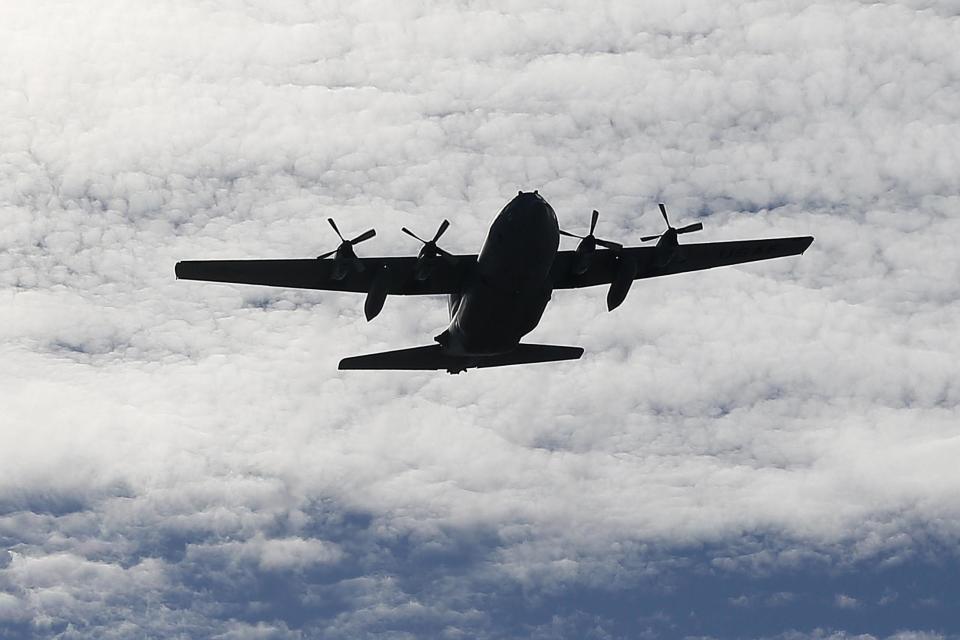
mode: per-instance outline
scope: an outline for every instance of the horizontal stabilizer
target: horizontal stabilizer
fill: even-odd
[[[445,352],[441,345],[437,344],[346,358],[339,363],[339,370],[446,370],[452,373],[458,373],[469,368],[481,368],[578,359],[582,356],[584,350],[580,347],[530,344],[520,344],[513,351],[494,355],[455,355]]]

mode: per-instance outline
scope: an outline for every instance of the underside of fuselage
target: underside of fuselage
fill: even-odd
[[[446,353],[461,356],[482,356],[508,353],[517,349],[521,338],[537,326],[551,297],[550,270],[559,246],[559,228],[555,213],[550,205],[536,191],[528,193],[521,192],[504,207],[492,224],[477,260],[475,275],[463,290],[450,298],[451,323],[436,339]]]

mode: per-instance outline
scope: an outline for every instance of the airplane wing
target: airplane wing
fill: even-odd
[[[417,257],[358,258],[362,269],[350,268],[341,280],[333,277],[334,259],[222,260],[181,261],[176,264],[176,276],[180,279],[350,292],[367,293],[373,288],[375,280],[379,277],[387,295],[430,295],[455,293],[461,290],[462,282],[471,274],[476,262],[477,255],[454,255],[450,261],[439,260],[426,278],[419,281],[415,276]]]
[[[626,277],[628,281],[788,256],[802,254],[814,240],[811,236],[689,244],[685,244],[675,248],[641,247],[626,247],[617,252],[604,249],[596,251],[586,271],[579,275],[573,273],[577,258],[574,251],[559,251],[551,270],[554,288],[559,289],[584,287],[613,283],[618,277],[624,264],[634,271],[632,278]]]

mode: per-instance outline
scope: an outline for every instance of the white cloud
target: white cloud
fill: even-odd
[[[904,567],[956,554],[958,344],[960,133],[956,120],[959,23],[952,3],[653,2],[642,5],[495,3],[174,2],[150,7],[102,0],[82,5],[11,1],[0,11],[0,354],[4,409],[0,421],[0,618],[12,633],[99,637],[120,619],[133,626],[115,634],[245,637],[418,635],[619,634],[691,623],[674,609],[628,630],[584,594],[581,612],[557,611],[556,619],[506,612],[502,603],[560,602],[583,589],[610,589],[609,600],[682,587],[680,575],[775,576],[780,572],[855,572],[857,566]],[[535,339],[587,347],[577,364],[473,372],[465,376],[337,373],[336,361],[345,355],[428,342],[446,320],[440,300],[391,299],[376,323],[365,324],[354,296],[174,282],[171,266],[183,258],[311,256],[334,246],[326,216],[350,230],[379,229],[364,251],[397,255],[416,251],[399,226],[427,232],[446,216],[454,223],[444,245],[453,252],[476,252],[494,214],[518,188],[540,188],[570,230],[582,230],[592,207],[601,210],[602,235],[631,242],[661,225],[654,203],[665,199],[675,221],[704,218],[703,240],[811,233],[818,241],[799,259],[637,283],[624,308],[607,315],[601,290],[556,293]],[[836,613],[833,601],[812,602],[800,588],[735,586],[718,600],[760,603],[790,591],[778,633],[801,606]],[[867,607],[881,597],[837,583],[833,589]],[[898,612],[939,594],[896,591]]]
[[[845,594],[837,594],[834,599],[835,606],[842,609],[857,609],[860,605],[859,601],[855,598]]]
[[[335,562],[342,556],[336,546],[317,540],[294,537],[279,539],[265,539],[262,534],[257,534],[251,539],[241,542],[231,542],[212,545],[202,545],[188,547],[188,556],[196,556],[196,560],[203,562],[209,557],[231,561],[235,559],[254,562],[261,570],[272,571],[300,570],[314,565]]]
[[[28,614],[23,604],[15,596],[5,593],[0,593],[0,621],[11,622],[18,621],[27,618]]]

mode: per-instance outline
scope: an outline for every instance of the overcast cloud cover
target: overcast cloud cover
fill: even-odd
[[[333,2],[226,0],[159,2],[6,0],[0,4],[0,632],[3,638],[715,637],[933,639],[960,635],[960,423],[960,196],[960,4],[952,0],[888,2]],[[333,215],[347,234],[377,227],[361,254],[407,255],[419,249],[399,227],[428,234],[447,216],[446,249],[474,253],[498,209],[519,189],[540,189],[569,231],[584,230],[592,207],[602,211],[599,234],[628,243],[662,228],[654,203],[666,201],[677,224],[703,220],[699,241],[811,233],[817,241],[802,258],[639,282],[619,311],[606,313],[603,288],[557,293],[532,340],[586,347],[582,361],[466,373],[340,373],[335,364],[343,356],[427,343],[447,322],[443,300],[390,298],[382,315],[367,325],[359,296],[174,281],[177,259],[311,257],[336,246],[325,218]]]

